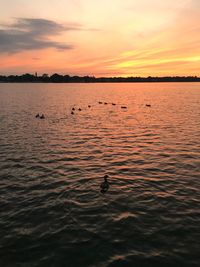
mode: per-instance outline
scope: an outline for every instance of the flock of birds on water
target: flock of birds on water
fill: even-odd
[[[116,103],[112,103],[104,102],[99,101],[98,104],[102,104],[106,105],[110,104],[114,106],[118,105]],[[75,114],[75,110],[76,110],[74,106],[71,111],[71,114],[74,115]],[[127,109],[127,106],[121,106],[121,109]],[[82,109],[80,108],[76,109],[79,111],[82,111]],[[91,105],[88,105],[88,108],[91,108]]]
[[[100,191],[101,193],[105,193],[107,192],[109,188],[109,184],[108,180],[109,176],[108,175],[104,175],[104,180],[100,185]],[[40,115],[39,113],[35,115],[35,118],[41,119],[45,119],[45,115],[43,114]],[[102,104],[106,105],[110,104],[114,106],[118,105],[116,103],[112,103],[104,102],[99,101],[98,104]],[[76,110],[74,106],[71,110],[71,114],[74,115]],[[121,109],[126,109],[129,107],[125,106],[121,106]],[[146,107],[151,107],[151,105],[150,104],[146,104]],[[78,108],[77,111],[82,111],[82,109],[80,108]],[[88,108],[91,108],[91,105],[88,105]]]
[[[111,103],[98,101],[100,102],[97,103],[101,105],[102,104],[106,105],[111,104],[112,106],[116,106],[118,104],[114,103]],[[75,114],[75,110],[79,111],[83,111],[82,110],[81,108],[74,109],[76,108],[74,106],[71,110],[71,115],[74,115]],[[45,119],[45,115],[43,114],[40,115],[38,112],[35,116],[35,118],[41,119]],[[121,106],[121,109],[126,109],[129,107],[125,106]],[[146,107],[151,107],[151,106],[150,104],[146,104]],[[91,105],[88,105],[88,108],[91,108]]]

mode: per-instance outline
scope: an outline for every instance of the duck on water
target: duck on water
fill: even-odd
[[[40,117],[40,119],[45,119],[45,117],[43,113]]]
[[[109,176],[107,175],[105,175],[104,178],[104,182],[102,182],[100,186],[101,190],[101,193],[106,193],[107,192],[109,188],[109,184],[108,180],[107,180]]]
[[[39,113],[35,115],[35,118],[45,119],[44,113],[43,115],[42,113],[41,117]]]

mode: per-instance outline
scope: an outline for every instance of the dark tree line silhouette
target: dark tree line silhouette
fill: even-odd
[[[34,75],[27,73],[26,74],[20,75],[10,75],[8,76],[0,75],[0,82],[11,83],[66,83],[107,83],[134,82],[200,82],[200,77],[194,76],[176,76],[156,77],[150,77],[152,76],[146,77],[97,77],[99,78],[92,76],[77,76],[61,75],[56,73],[50,76],[48,74],[44,74],[40,76]]]

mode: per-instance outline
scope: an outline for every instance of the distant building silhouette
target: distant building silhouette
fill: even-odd
[[[48,74],[44,73],[42,76],[42,78],[48,78],[49,77]]]

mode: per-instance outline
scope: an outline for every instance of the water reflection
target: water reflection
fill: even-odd
[[[153,266],[176,264],[182,266],[198,266],[199,242],[197,237],[199,226],[199,172],[200,140],[199,101],[200,95],[199,84],[160,84],[0,84],[0,175],[1,215],[0,219],[2,236],[0,243],[0,262],[2,266],[12,266],[23,263],[29,266],[119,266],[148,266],[149,262]],[[109,189],[105,194],[101,194],[99,185],[103,182],[102,177],[109,175]],[[44,120],[34,118],[38,111],[46,116]],[[74,115],[70,114],[74,107]],[[128,107],[122,110],[122,106]]]

